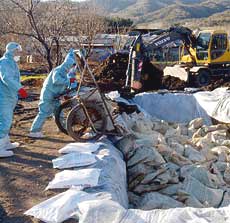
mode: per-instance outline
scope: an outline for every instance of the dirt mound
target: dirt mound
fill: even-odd
[[[170,76],[164,76],[162,80],[162,88],[164,88],[170,90],[184,90],[184,87],[185,89],[187,85],[185,81],[183,81],[176,77]]]
[[[130,56],[126,53],[119,53],[119,52],[117,53],[112,55],[106,60],[95,70],[94,69],[95,76],[99,79],[104,79],[102,78],[111,79],[114,81],[118,81],[121,79],[125,79],[126,77],[126,71],[128,63],[128,56]]]
[[[228,78],[222,78],[218,80],[212,80],[210,84],[208,86],[202,87],[202,90],[209,91],[211,91],[219,87],[229,87],[230,89],[230,79]]]
[[[124,88],[125,84],[126,76],[126,71],[128,64],[128,57],[129,57],[128,53],[122,53],[118,52],[118,53],[112,55],[100,65],[93,71],[100,87],[102,91],[106,92],[116,90],[120,91]],[[193,85],[191,86],[186,83],[178,78],[170,76],[163,76],[163,71],[157,68],[155,65],[148,61],[143,63],[143,66],[141,78],[142,88],[140,92],[162,89],[175,90],[183,90],[187,87],[196,87]],[[230,79],[226,77],[218,80],[217,78],[212,80],[210,85],[202,88],[204,90],[211,91],[221,86],[226,87],[230,87]]]
[[[94,70],[95,77],[100,88],[103,92],[107,92],[116,90],[120,91],[125,85],[126,75],[126,71],[128,63],[128,54],[126,53],[121,53],[117,53],[112,55]]]
[[[32,78],[30,79],[29,79],[22,81],[22,85],[26,86],[27,87],[41,88],[43,85],[44,80],[43,78],[39,78],[35,79],[36,78]]]
[[[128,57],[129,57],[128,53],[122,53],[118,52],[118,53],[112,55],[97,68],[94,71],[95,76],[102,91],[120,90],[125,86],[126,76],[126,71],[128,64]],[[143,67],[142,73],[142,77],[141,81],[143,86],[142,91],[156,90],[160,88],[161,88],[161,84],[163,72],[158,69],[152,64],[149,62],[144,62]]]

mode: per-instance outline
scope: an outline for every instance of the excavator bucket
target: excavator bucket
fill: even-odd
[[[181,67],[180,65],[175,65],[173,66],[169,66],[165,67],[164,71],[163,69],[164,76],[171,76],[176,77],[183,81],[188,82],[189,76],[189,74],[185,67]]]

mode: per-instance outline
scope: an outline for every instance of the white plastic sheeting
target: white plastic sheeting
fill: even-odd
[[[219,121],[227,123],[230,123],[230,91],[227,90],[227,88],[218,88],[211,92],[203,92],[195,93],[194,96],[202,108],[206,111],[208,115],[214,118]]]
[[[210,118],[205,110],[198,104],[196,99],[193,94],[175,93],[166,93],[162,94],[156,93],[142,93],[135,96],[133,102],[137,104],[141,107],[148,113],[152,116],[165,121],[172,122],[186,123],[196,118],[201,117],[205,120],[205,124],[211,124]]]
[[[130,209],[128,210],[124,208],[117,203],[112,201],[105,201],[96,200],[92,201],[87,201],[79,203],[79,209],[81,214],[79,223],[116,223],[172,223],[230,223],[230,207],[220,208],[219,209],[209,208],[197,209],[199,208],[178,208],[163,210],[158,209],[150,211],[144,211],[135,209]]]
[[[227,123],[230,123],[230,92],[225,88],[219,88],[211,92],[198,92],[193,94],[177,93],[143,93],[136,95],[134,99],[131,102],[135,103],[144,109],[148,113],[152,116],[170,122],[176,122],[183,123],[188,122],[196,118],[201,117],[205,120],[205,124],[209,125],[211,122],[210,117],[214,118],[219,121]]]

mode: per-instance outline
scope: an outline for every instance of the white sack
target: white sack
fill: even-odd
[[[97,162],[95,154],[86,153],[82,153],[74,152],[75,153],[70,153],[53,160],[52,159],[53,164],[53,168],[63,169],[68,168],[77,167],[81,167],[90,165],[96,162]]]
[[[147,193],[142,196],[141,195],[141,200],[139,205],[138,205],[140,209],[145,210],[162,209],[175,208],[184,206],[183,203],[180,202],[168,196],[160,194],[161,193],[155,192],[150,192],[152,193]]]
[[[25,212],[25,215],[33,216],[34,217],[48,223],[57,223],[62,222],[70,218],[75,215],[78,211],[78,203],[83,201],[95,199],[95,195],[89,194],[72,188],[45,201],[37,205]]]
[[[61,172],[56,174],[54,179],[50,182],[46,189],[46,190],[51,189],[66,188],[70,188],[73,186],[77,186],[82,188],[89,187],[93,187],[98,185],[98,181],[100,174],[100,169],[83,169],[79,170],[65,170]]]
[[[103,143],[97,142],[99,143],[82,143],[79,142],[75,143],[71,143],[67,145],[61,149],[60,148],[59,153],[69,153],[76,152],[91,153],[96,152]]]
[[[207,207],[218,207],[221,203],[223,196],[224,191],[221,189],[214,189],[207,187],[199,181],[194,178],[190,176],[187,176],[182,185],[182,190],[186,192],[188,194],[193,196],[198,200],[204,205]]]

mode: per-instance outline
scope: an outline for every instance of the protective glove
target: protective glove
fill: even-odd
[[[76,78],[70,78],[70,84],[74,83],[76,80],[77,82]]]
[[[69,89],[76,89],[78,84],[77,85],[77,81],[76,78],[70,78],[69,81],[70,85],[69,83]]]
[[[22,89],[19,89],[18,93],[21,98],[27,98],[28,96],[28,94],[24,88],[20,88]]]

